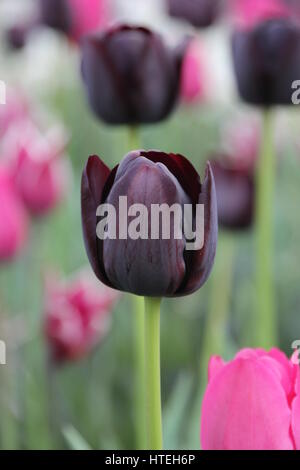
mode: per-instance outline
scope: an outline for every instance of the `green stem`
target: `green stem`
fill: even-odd
[[[264,110],[264,119],[262,148],[257,171],[256,229],[257,245],[256,275],[257,285],[257,302],[255,328],[255,346],[263,347],[267,349],[277,345],[277,322],[274,301],[274,294],[272,278],[273,272],[273,265],[272,261],[273,249],[273,203],[275,175],[275,165],[273,151],[272,118],[271,110]]]
[[[162,422],[161,399],[160,357],[160,307],[161,299],[147,298],[146,296],[145,301],[145,378],[146,400],[147,432],[147,450],[162,450],[163,446],[162,437]]]
[[[135,356],[135,422],[136,440],[137,450],[145,450],[147,445],[146,430],[146,422],[145,399],[145,361],[144,338],[144,301],[143,297],[133,296],[132,299],[134,310],[135,342],[134,340]]]
[[[135,340],[134,344],[135,358],[135,421],[136,443],[138,451],[146,448],[147,444],[146,434],[145,389],[145,357],[144,334],[144,303],[142,297],[135,296],[133,297],[134,317],[134,322]],[[129,151],[139,149],[140,145],[140,141],[138,129],[137,127],[129,127],[128,132],[128,143]]]
[[[230,311],[230,306],[234,268],[234,262],[235,242],[234,237],[230,234],[221,233],[219,237],[219,242],[217,255],[214,269],[212,274],[210,292],[209,310],[206,320],[203,344],[202,352],[200,362],[201,386],[202,390],[207,381],[207,368],[209,360],[212,355],[223,355],[226,342],[226,334],[228,323],[228,319]]]

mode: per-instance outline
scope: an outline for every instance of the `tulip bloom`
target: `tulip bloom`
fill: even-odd
[[[174,17],[182,19],[187,21],[195,27],[204,28],[212,25],[215,21],[219,15],[221,2],[218,0],[169,0],[168,1],[169,14]]]
[[[104,28],[109,21],[108,4],[108,0],[38,0],[38,4],[37,11],[27,23],[23,24],[17,24],[10,29],[7,33],[7,40],[9,45],[15,49],[21,49],[26,43],[28,35],[34,30],[42,25],[63,33],[72,41],[78,43],[85,34]]]
[[[292,104],[293,84],[300,75],[300,26],[288,15],[276,13],[269,15],[267,20],[244,26],[237,28],[233,35],[232,44],[234,66],[239,92],[243,100],[252,104],[268,107],[274,105]]]
[[[27,239],[28,229],[28,219],[23,205],[16,192],[10,174],[2,166],[0,169],[0,261],[10,261],[17,255],[24,246]]]
[[[107,14],[107,0],[39,0],[40,4],[40,8],[41,22],[46,25],[52,28],[63,32],[69,36],[71,40],[79,41],[82,36],[98,29],[106,24],[108,19]]]
[[[56,207],[64,195],[68,180],[69,174],[67,165],[63,157],[65,144],[65,137],[56,135],[44,137],[34,125],[27,121],[13,127],[8,134],[4,143],[5,153],[9,156],[10,162],[14,176],[15,186],[26,207],[31,214],[35,216],[43,216]]]
[[[191,294],[202,286],[209,276],[215,256],[217,237],[217,213],[214,181],[210,165],[207,165],[206,176],[202,185],[196,171],[185,157],[156,151],[133,151],[126,156],[117,168],[111,171],[105,165],[97,156],[90,157],[82,175],[82,219],[85,244],[88,256],[95,273],[100,280],[110,287],[143,296],[158,297],[173,297]],[[121,235],[115,239],[108,238],[103,240],[96,237],[96,211],[99,205],[106,203],[118,208],[120,196],[126,196],[130,205],[143,204],[151,213],[152,205],[163,205],[170,207],[177,203],[180,207],[190,203],[194,209],[197,204],[204,204],[204,244],[200,250],[187,251],[187,241],[181,232],[181,237],[175,238],[172,224],[170,236],[163,239],[161,232],[156,240],[149,236],[151,221],[145,237],[121,239]]]
[[[64,283],[56,280],[55,282],[51,281],[46,284],[45,314],[45,332],[51,352],[52,359],[57,363],[78,360],[88,353],[104,338],[108,331],[110,322],[110,313],[118,297],[117,292],[105,286],[99,289],[99,284],[94,282],[88,275],[83,274],[74,280]]]
[[[223,228],[232,230],[247,229],[252,225],[254,213],[255,192],[254,177],[253,171],[243,167],[228,165],[228,160],[225,156],[212,162],[212,168],[215,180],[217,196],[218,214],[219,223]]]
[[[291,17],[291,9],[288,8],[287,1],[283,0],[231,0],[233,18],[236,25],[244,29],[254,28],[259,23],[271,19],[287,17]]]
[[[202,407],[201,428],[201,441],[203,450],[300,450],[300,369],[281,352],[277,349],[273,349],[268,353],[260,349],[244,349],[237,354],[234,360],[226,363],[220,358],[215,356],[211,360],[209,366],[209,382],[205,394]]]
[[[186,103],[191,103],[205,98],[206,92],[205,79],[207,78],[205,72],[204,67],[202,61],[203,56],[202,51],[197,44],[192,43],[187,49],[183,62],[182,66],[181,85],[181,92],[180,92],[182,101]]]
[[[122,25],[108,29],[106,32],[89,35],[82,41],[82,69],[84,82],[91,107],[97,116],[108,124],[125,124],[130,125],[159,122],[168,116],[175,104],[179,95],[181,68],[185,47],[180,47],[173,51],[165,45],[160,36],[145,28]]]
[[[244,123],[240,125],[234,122],[234,126],[228,126],[225,133],[224,140],[225,153],[221,155],[216,159],[212,161],[212,167],[216,185],[219,225],[226,229],[235,230],[246,229],[252,226],[254,217],[255,197],[255,167],[259,151],[260,139],[259,133],[257,127],[248,123]]]

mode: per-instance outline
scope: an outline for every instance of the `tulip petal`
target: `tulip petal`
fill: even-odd
[[[88,160],[82,175],[81,190],[81,209],[83,234],[86,251],[91,265],[96,275],[102,282],[111,287],[111,285],[107,278],[106,274],[98,255],[96,229],[97,224],[96,211],[102,200],[102,195],[105,184],[110,174],[109,168],[96,156],[91,156]]]
[[[177,179],[183,188],[185,192],[189,195],[195,205],[198,202],[199,194],[201,191],[201,187],[200,178],[197,172],[193,166],[186,157],[179,154],[166,154],[166,153],[154,150],[150,150],[148,151],[141,151],[141,156],[143,156],[155,163],[160,162],[164,164]]]
[[[210,382],[223,368],[226,364],[223,359],[219,356],[212,356],[209,362],[208,369],[208,382]]]
[[[293,445],[290,435],[291,412],[289,408],[283,388],[273,373],[265,363],[260,363],[260,359],[249,358],[245,359],[239,358],[226,365],[212,380],[209,384],[203,401],[201,423],[201,440],[203,449],[208,450],[293,450]]]
[[[148,209],[148,227],[147,238],[134,240],[129,236],[125,239],[121,239],[118,232],[116,240],[110,239],[104,240],[103,245],[105,271],[111,282],[116,288],[139,295],[156,296],[172,295],[181,283],[185,273],[184,253],[185,243],[184,238],[178,239],[171,238],[165,239],[152,239],[151,234],[151,218],[149,221],[149,210],[151,205],[156,204],[160,205],[165,203],[170,207],[176,203],[181,205],[189,202],[179,183],[169,170],[161,162],[155,163],[144,157],[139,157],[137,152],[130,152],[120,164],[113,186],[106,202],[114,206],[118,215],[120,210],[119,201],[119,196],[127,196],[128,209],[132,204],[142,204]],[[170,227],[172,235],[173,229],[172,222]],[[132,221],[128,217],[128,222]]]
[[[218,234],[217,206],[216,197],[216,193],[214,179],[210,163],[207,163],[205,180],[204,180],[199,197],[198,203],[204,205],[204,245],[202,249],[193,251],[185,251],[186,271],[185,280],[176,294],[178,296],[190,294],[199,289],[207,280],[212,269],[215,258]]]

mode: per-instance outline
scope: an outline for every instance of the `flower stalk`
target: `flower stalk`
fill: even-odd
[[[273,272],[273,202],[275,175],[274,154],[273,156],[272,111],[269,109],[265,109],[263,119],[263,130],[261,154],[258,163],[257,173],[256,228],[257,258],[256,262],[257,302],[255,325],[255,346],[262,347],[268,349],[277,344],[277,325],[274,301],[274,291],[272,278]]]
[[[145,379],[146,401],[147,431],[147,450],[162,450],[163,446],[162,433],[161,391],[160,362],[160,309],[161,299],[145,297]]]

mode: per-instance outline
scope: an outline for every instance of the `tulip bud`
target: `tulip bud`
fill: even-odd
[[[204,284],[211,271],[215,255],[217,239],[217,219],[216,198],[213,175],[209,164],[207,165],[206,176],[202,185],[196,171],[186,158],[180,155],[168,154],[157,151],[139,151],[130,152],[116,169],[110,171],[97,156],[90,157],[82,176],[82,219],[85,244],[88,256],[95,273],[100,280],[110,287],[143,296],[160,297],[173,297],[191,294]],[[100,238],[96,229],[100,219],[97,209],[105,204],[114,208],[119,217],[116,236],[111,236]],[[194,232],[193,237],[197,240],[203,227],[203,242],[200,247],[190,248],[190,237],[181,224],[177,224],[177,215],[181,216],[187,206],[192,209],[190,213],[192,218],[191,222]],[[198,225],[198,207],[204,209],[202,225]],[[142,218],[138,224],[133,217],[138,207]],[[153,218],[157,209],[165,210],[161,218]],[[137,236],[130,234],[131,222],[136,225]],[[169,222],[169,231],[164,231],[165,225],[161,228],[161,221]],[[128,209],[121,206],[124,196]]]
[[[175,104],[179,94],[181,67],[185,46],[174,50],[167,48],[160,36],[145,28],[122,25],[110,29],[106,32],[87,36],[82,43],[82,69],[84,82],[91,107],[97,116],[105,122],[111,124],[125,124],[129,125],[159,122],[168,116]]]
[[[182,101],[186,103],[190,103],[201,100],[205,99],[206,93],[206,84],[205,82],[207,77],[203,62],[203,52],[201,48],[196,44],[192,43],[187,49],[183,62],[182,66],[181,85],[181,92],[180,92]]]
[[[217,18],[220,12],[221,1],[219,0],[168,0],[169,13],[171,16],[185,20],[196,27],[203,28],[211,26]]]
[[[11,165],[14,173],[15,185],[18,192],[28,210],[35,216],[42,216],[54,209],[63,197],[68,182],[69,174],[69,169],[63,157],[64,148],[66,144],[65,136],[42,136],[35,126],[29,122],[23,122],[12,128],[8,134],[4,143],[5,153],[9,156]]]
[[[45,313],[45,332],[50,348],[52,359],[57,363],[78,360],[88,353],[104,338],[108,331],[110,322],[110,313],[118,297],[117,292],[103,285],[100,289],[98,284],[84,272],[73,280],[66,282],[49,280],[46,284]]]
[[[286,0],[231,0],[232,14],[235,25],[240,28],[247,29],[253,28],[259,23],[272,19],[278,19],[291,16],[291,11],[288,7]]]
[[[261,22],[249,29],[237,29],[233,35],[232,44],[234,66],[239,92],[243,100],[249,103],[262,106],[285,105],[292,104],[293,84],[300,76],[300,27],[290,18],[281,17]]]
[[[209,366],[209,381],[205,394],[202,406],[201,427],[201,442],[203,450],[300,450],[300,371],[299,366],[294,364],[278,349],[273,349],[268,353],[260,349],[244,349],[238,353],[234,359],[228,363],[224,363],[220,357],[212,357]]]
[[[224,152],[217,158],[212,161],[212,168],[214,175],[216,187],[218,211],[218,218],[220,226],[226,229],[233,230],[247,229],[251,227],[254,219],[255,195],[255,168],[260,146],[260,140],[259,129],[256,123],[244,122],[234,122],[224,128],[223,142]]]
[[[0,169],[0,261],[10,261],[18,254],[23,247],[27,239],[28,227],[28,219],[24,208],[14,188],[12,180],[7,170],[2,167]]]
[[[254,175],[253,171],[242,167],[235,167],[231,165],[227,165],[228,160],[225,155],[220,158],[212,162],[212,168],[215,180],[217,197],[218,214],[218,218],[220,226],[226,229],[236,230],[250,228],[253,222],[255,197],[254,184]]]

